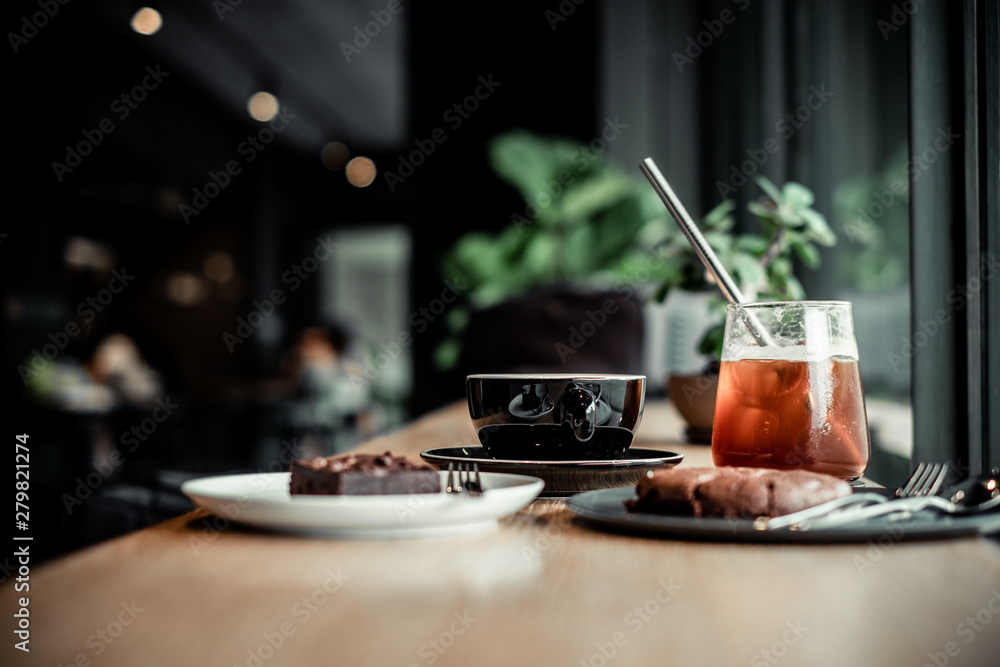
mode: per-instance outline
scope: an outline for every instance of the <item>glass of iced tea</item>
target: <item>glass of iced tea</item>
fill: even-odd
[[[858,356],[850,303],[834,301],[803,301],[795,302],[765,302],[728,306],[711,448],[715,465],[811,470],[850,480],[860,477],[869,463],[870,447],[865,405],[859,373]]]

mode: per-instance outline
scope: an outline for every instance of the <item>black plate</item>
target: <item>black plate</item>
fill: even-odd
[[[481,471],[511,473],[539,477],[545,481],[545,487],[540,497],[564,497],[585,491],[622,487],[633,487],[647,471],[673,467],[683,459],[683,455],[672,452],[632,447],[627,453],[629,458],[614,460],[557,461],[499,460],[490,458],[483,447],[470,445],[463,447],[447,447],[424,450],[420,455],[422,459],[445,470],[449,463],[476,463]]]
[[[952,538],[997,533],[1000,529],[1000,512],[975,516],[951,517],[928,511],[915,513],[911,519],[888,522],[882,519],[873,519],[845,526],[820,530],[756,530],[751,519],[698,518],[627,512],[623,501],[635,497],[634,489],[620,488],[594,491],[579,494],[567,499],[567,507],[577,515],[597,526],[620,532],[638,533],[669,538],[732,542],[783,543],[832,543],[877,541],[880,545],[886,540],[893,542],[907,540]],[[860,488],[858,492],[872,490]]]

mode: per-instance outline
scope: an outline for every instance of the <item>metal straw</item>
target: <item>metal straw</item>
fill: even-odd
[[[746,303],[744,296],[698,228],[652,159],[647,157],[639,166],[651,183],[666,207],[691,244],[693,249],[715,280],[723,294],[730,303],[738,306]],[[737,308],[750,333],[761,346],[772,344],[766,331],[754,317],[744,309]]]

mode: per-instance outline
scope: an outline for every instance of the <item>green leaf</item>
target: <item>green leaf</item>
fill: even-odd
[[[496,137],[490,144],[488,151],[491,165],[498,175],[519,190],[520,194],[533,203],[543,184],[558,180],[560,172],[567,169],[572,163],[572,155],[578,149],[571,143],[564,140],[544,138],[522,130],[515,130]]]
[[[623,200],[632,191],[633,185],[624,177],[609,175],[588,179],[585,185],[575,188],[567,188],[563,194],[554,201],[554,210],[562,222],[577,222],[585,220],[610,208]],[[639,213],[635,211],[637,218]]]
[[[568,229],[559,249],[559,259],[564,269],[564,277],[586,276],[593,273],[600,267],[596,256],[599,250],[594,239],[594,230],[588,226],[581,226]]]
[[[449,338],[442,341],[436,349],[434,353],[434,363],[440,370],[447,371],[451,369],[457,364],[461,350],[461,346],[458,340],[454,338]]]
[[[742,235],[736,239],[733,247],[739,251],[748,253],[758,257],[762,256],[765,253],[769,246],[767,239],[754,235]]]
[[[467,325],[470,319],[470,314],[467,308],[457,305],[449,309],[446,315],[446,322],[447,326],[450,331],[462,331]]]
[[[558,253],[561,245],[555,238],[548,236],[537,236],[525,248],[523,259],[524,268],[535,268],[535,277],[539,278],[550,277],[557,277],[559,273]]]
[[[819,251],[814,245],[800,241],[793,241],[791,244],[799,257],[806,266],[812,269],[817,269],[821,262],[821,257]]]
[[[591,221],[588,227],[591,231],[594,244],[593,255],[595,269],[605,268],[613,264],[615,260],[636,245],[636,238],[644,223],[641,217],[641,209],[635,199],[623,198]]]
[[[521,261],[526,248],[532,243],[534,239],[542,235],[540,228],[534,228],[528,231],[507,227],[494,237],[490,238],[479,248],[476,256],[470,257],[470,261],[498,262],[501,266],[490,265],[491,272],[498,269],[507,270],[516,265]]]
[[[805,298],[805,291],[798,279],[793,275],[789,274],[785,282],[786,291],[787,295],[790,300],[801,300]]]
[[[449,257],[445,261],[447,274],[452,275],[471,285],[473,289],[484,280],[495,274],[496,271],[502,270],[502,259],[493,247],[492,237],[484,233],[472,233],[462,238],[456,245]]]
[[[732,228],[734,222],[731,214],[736,207],[736,202],[731,200],[725,200],[713,208],[708,214],[703,217],[702,224],[702,231],[709,229],[727,230]]]
[[[752,213],[759,218],[771,220],[776,220],[779,215],[778,210],[756,201],[752,201],[747,204],[747,209]]]
[[[794,229],[802,227],[806,224],[805,220],[800,214],[802,211],[783,205],[776,210],[774,218],[775,224],[779,227],[787,229]]]
[[[718,323],[707,329],[700,342],[698,349],[701,354],[709,354],[714,355],[717,359],[721,359],[722,350],[724,339],[725,327],[723,323]]]
[[[729,251],[734,242],[732,235],[728,233],[712,231],[702,233],[705,239],[717,254],[723,254]]]
[[[665,301],[672,286],[669,282],[663,281],[658,286],[651,299],[655,302],[661,302]]]
[[[663,301],[670,289],[681,286],[682,275],[679,263],[674,258],[664,257],[656,264],[651,277],[659,285],[653,297],[656,301]],[[635,256],[624,261],[620,264],[619,273],[627,282],[634,283],[636,276],[645,274],[644,269],[648,270],[648,264],[643,257]]]
[[[815,197],[812,191],[800,183],[794,182],[788,182],[783,186],[782,191],[785,205],[792,209],[805,209],[810,207],[815,201]]]
[[[783,198],[781,193],[775,185],[767,178],[761,175],[762,176],[757,176],[755,180],[758,185],[778,207],[783,204]]]
[[[772,276],[778,277],[784,279],[792,275],[793,264],[787,257],[779,256],[774,258],[768,266],[768,273]]]
[[[767,292],[768,297],[780,300],[799,300],[804,298],[804,291],[798,280],[789,272],[785,273],[779,274],[772,274],[770,278],[769,288]]]
[[[766,275],[764,269],[754,256],[741,253],[734,256],[732,262],[732,268],[740,283],[747,286],[759,286],[766,283]]]
[[[805,209],[799,212],[806,223],[807,228],[816,242],[826,246],[834,246],[837,242],[836,234],[832,231],[823,215],[811,209]]]

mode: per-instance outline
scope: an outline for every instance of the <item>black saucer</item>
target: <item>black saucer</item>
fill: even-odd
[[[634,447],[628,450],[627,458],[610,460],[562,461],[499,460],[491,458],[482,446],[471,445],[460,447],[447,447],[424,450],[420,455],[422,459],[445,470],[449,463],[476,463],[481,471],[518,474],[539,477],[546,482],[540,497],[566,497],[580,492],[608,488],[634,486],[647,471],[676,466],[683,459],[683,455],[672,452]]]

